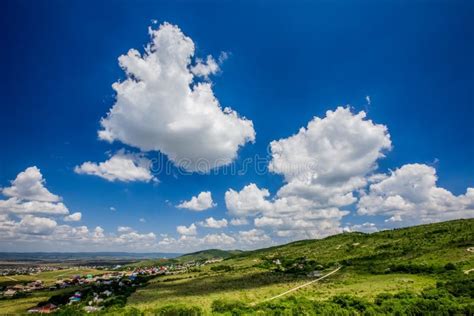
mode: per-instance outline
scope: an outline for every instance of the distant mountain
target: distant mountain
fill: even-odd
[[[140,260],[149,259],[170,258],[174,258],[182,255],[178,253],[139,253],[117,252],[0,252],[0,260],[5,261],[44,261],[48,262],[65,261],[88,260]]]

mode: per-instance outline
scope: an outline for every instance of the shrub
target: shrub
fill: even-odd
[[[198,316],[203,315],[203,312],[201,308],[197,306],[179,305],[168,305],[163,307],[156,309],[152,311],[152,315],[167,316]]]
[[[227,265],[219,265],[211,267],[211,270],[217,272],[228,272],[233,270],[233,268],[231,266]]]
[[[243,302],[242,302],[234,300],[224,300],[220,299],[222,300],[214,300],[211,306],[213,312],[221,313],[232,312],[242,311],[248,308],[247,307]]]

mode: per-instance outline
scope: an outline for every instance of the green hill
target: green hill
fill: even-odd
[[[228,250],[230,251],[215,249],[210,249],[186,254],[170,259],[151,259],[139,261],[140,262],[130,264],[125,266],[125,269],[129,267],[145,267],[167,265],[175,264],[179,264],[196,261],[204,261],[212,259],[226,259],[239,254],[244,253],[239,250]]]
[[[178,257],[178,258],[175,259],[180,262],[199,261],[207,260],[212,259],[226,259],[239,254],[243,253],[243,251],[237,250],[232,250],[228,251],[216,249],[208,249],[210,250],[205,250],[187,254]]]
[[[438,314],[454,315],[474,314],[474,273],[468,273],[474,266],[474,219],[445,222],[367,234],[359,233],[345,233],[318,240],[304,240],[285,245],[245,252],[233,253],[224,261],[181,274],[155,278],[145,287],[140,289],[130,297],[127,306],[135,311],[170,314],[256,314],[295,314],[354,315],[403,314],[422,315],[429,311]],[[286,296],[267,302],[265,300],[313,280],[319,274],[324,275],[339,266],[343,267],[328,278],[297,290]],[[212,250],[182,256],[185,260],[201,258],[219,253]]]
[[[450,262],[456,262],[462,266],[472,264],[473,257],[466,249],[474,245],[474,219],[468,220],[459,220],[385,231],[369,234],[355,232],[336,235],[319,240],[307,240],[294,242],[286,245],[257,250],[240,254],[235,260],[243,260],[269,258],[275,258],[292,259],[302,257],[313,259],[326,266],[341,264],[347,267],[350,266],[372,272],[382,272],[394,265],[408,263],[415,265],[439,267]]]

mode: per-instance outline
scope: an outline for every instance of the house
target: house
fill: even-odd
[[[82,296],[80,292],[76,292],[74,295],[69,298],[69,302],[71,303],[80,302]]]
[[[10,288],[17,291],[24,291],[26,287],[24,285],[18,284],[16,285],[15,285],[12,287]]]
[[[102,294],[108,297],[108,296],[112,295],[112,292],[108,290],[104,290],[106,291],[102,292]]]
[[[43,306],[37,307],[32,308],[28,310],[28,313],[35,313],[48,314],[54,312],[57,308],[57,306],[51,303],[50,303]]]
[[[89,306],[85,306],[84,309],[85,312],[89,313],[98,311],[102,309],[102,307]]]
[[[17,291],[13,289],[10,289],[6,290],[3,294],[4,296],[11,297],[15,295],[16,293],[17,295]]]

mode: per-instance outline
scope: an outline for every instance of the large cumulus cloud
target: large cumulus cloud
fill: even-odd
[[[426,223],[461,218],[467,218],[474,217],[474,188],[468,188],[465,194],[456,196],[446,189],[436,186],[437,178],[436,171],[433,167],[423,164],[407,164],[394,171],[387,175],[380,177],[380,180],[370,185],[366,193],[364,192],[358,203],[358,213],[361,215],[375,215],[384,216],[386,222],[396,226],[421,223]]]
[[[99,132],[99,138],[108,141],[119,141],[145,151],[159,151],[167,155],[171,161],[189,171],[208,171],[213,168],[228,164],[236,158],[239,147],[250,141],[254,141],[255,137],[252,121],[240,117],[237,112],[227,107],[223,109],[213,92],[211,82],[206,78],[219,70],[219,66],[212,57],[194,62],[195,46],[191,38],[185,36],[177,26],[165,23],[156,30],[150,30],[151,42],[146,46],[144,54],[132,48],[126,55],[119,56],[119,63],[127,75],[126,79],[112,84],[116,94],[116,102],[105,117],[101,121],[102,128]]]
[[[391,149],[391,140],[385,125],[376,124],[366,118],[365,112],[353,113],[349,108],[339,107],[334,111],[327,111],[325,118],[316,117],[294,135],[287,138],[271,142],[271,150],[272,158],[269,164],[270,171],[283,175],[285,183],[278,191],[273,199],[269,199],[270,194],[267,189],[251,184],[245,187],[239,192],[230,189],[226,194],[226,204],[230,214],[239,217],[254,216],[254,226],[272,229],[277,236],[295,238],[311,238],[325,236],[343,231],[340,225],[341,218],[350,213],[342,208],[358,201],[353,192],[367,185],[367,177],[377,166],[377,160],[384,157],[384,152]]]

